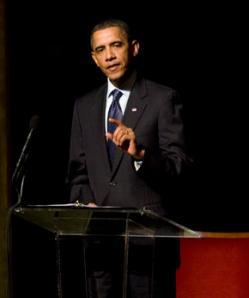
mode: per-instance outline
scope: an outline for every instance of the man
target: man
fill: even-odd
[[[132,38],[128,25],[120,20],[107,20],[95,26],[91,33],[92,58],[96,64],[107,78],[107,83],[77,100],[75,104],[72,123],[69,171],[69,180],[71,188],[70,201],[79,201],[91,207],[100,206],[115,206],[140,208],[145,207],[154,211],[163,216],[167,215],[167,204],[170,200],[170,188],[173,177],[179,176],[182,172],[187,160],[184,150],[183,124],[181,118],[182,106],[175,91],[170,88],[142,78],[136,70],[135,58],[139,55],[140,45],[138,40]],[[131,297],[140,297],[147,298],[149,285],[140,285],[139,277],[132,288],[141,288]],[[95,297],[115,297],[115,294],[106,294],[101,291],[102,295]],[[158,295],[153,297],[162,297]]]

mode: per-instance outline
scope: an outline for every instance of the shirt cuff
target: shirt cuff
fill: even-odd
[[[140,161],[134,161],[133,164],[134,162],[134,167],[136,171],[138,171],[142,165],[143,161],[142,160]]]

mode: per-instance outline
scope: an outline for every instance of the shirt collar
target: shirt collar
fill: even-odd
[[[108,83],[107,94],[107,98],[109,98],[111,94],[114,89],[117,89],[110,81],[108,77]],[[119,90],[121,91],[120,88]]]
[[[134,84],[137,75],[135,71],[134,71],[127,81],[125,83],[123,87],[122,85],[122,89],[120,88],[115,87],[108,78],[107,83],[108,84],[107,89],[107,98],[109,98],[111,94],[111,93],[114,89],[118,89],[119,90],[124,94],[129,94]]]

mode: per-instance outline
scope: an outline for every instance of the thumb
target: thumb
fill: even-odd
[[[110,140],[114,139],[113,138],[113,134],[109,132],[106,133],[106,138]]]

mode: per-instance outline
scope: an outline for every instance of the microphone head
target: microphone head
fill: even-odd
[[[38,115],[33,115],[30,120],[30,129],[36,129],[38,126],[40,122],[40,116]]]

